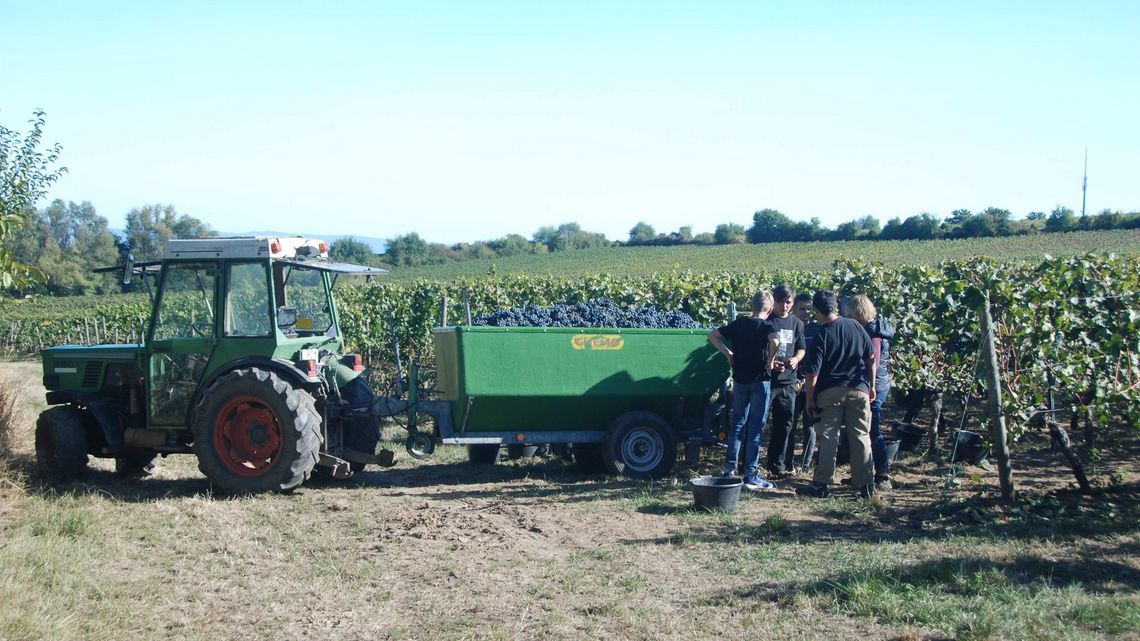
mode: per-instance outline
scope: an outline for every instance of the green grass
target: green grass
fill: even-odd
[[[1133,254],[1140,252],[1140,230],[1112,230],[991,238],[921,241],[856,241],[801,243],[778,243],[759,245],[649,247],[616,247],[469,261],[415,268],[396,268],[385,278],[400,282],[410,282],[419,279],[449,281],[459,278],[479,278],[493,271],[499,275],[515,274],[572,276],[607,273],[618,275],[640,275],[685,270],[695,272],[742,272],[783,269],[826,270],[839,258],[861,258],[891,264],[935,263],[943,260],[977,256],[1000,258],[1039,258],[1044,254],[1062,256],[1098,252]]]

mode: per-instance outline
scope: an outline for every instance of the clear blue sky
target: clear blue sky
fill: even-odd
[[[474,2],[186,3],[0,2],[0,123],[21,129],[35,107],[47,110],[47,139],[61,142],[69,171],[49,197],[89,201],[117,227],[131,207],[167,202],[225,232],[272,229],[388,237],[412,231],[440,242],[486,239],[572,221],[616,239],[642,219],[664,233],[691,224],[698,233],[723,222],[750,223],[752,211],[772,206],[799,220],[817,216],[830,226],[865,214],[888,217],[1000,206],[1022,215],[1062,204],[1079,210],[1083,152],[1089,147],[1089,211],[1140,208],[1140,2]]]

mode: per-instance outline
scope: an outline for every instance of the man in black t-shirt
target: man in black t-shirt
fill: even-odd
[[[786,478],[795,474],[791,457],[785,458],[788,443],[792,436],[798,377],[796,371],[805,354],[805,336],[803,323],[791,313],[794,303],[795,293],[791,286],[782,284],[773,289],[774,308],[769,319],[773,327],[773,335],[776,340],[776,354],[773,362],[774,366],[771,375],[770,401],[771,413],[771,435],[767,455],[767,464],[770,475],[775,478]]]
[[[758,292],[752,299],[750,317],[738,318],[708,334],[708,340],[728,359],[733,374],[732,432],[729,436],[724,476],[733,476],[736,472],[742,441],[744,445],[744,485],[750,489],[769,489],[774,486],[758,474],[760,444],[762,439],[764,421],[768,412],[769,389],[768,374],[774,354],[771,344],[772,326],[767,320],[772,307],[772,296],[767,292]],[[725,344],[726,338],[731,344],[731,348]]]
[[[797,493],[815,496],[827,496],[833,479],[840,425],[846,425],[853,483],[863,497],[868,499],[874,492],[870,439],[871,403],[875,393],[875,374],[872,345],[867,333],[858,322],[838,316],[838,307],[834,291],[816,291],[813,300],[814,313],[822,326],[805,363],[807,383],[806,402],[808,411],[820,416],[816,428],[820,444],[820,455],[812,483],[797,487]]]

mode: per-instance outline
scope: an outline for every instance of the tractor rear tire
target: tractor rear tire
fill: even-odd
[[[676,440],[667,422],[654,412],[635,411],[624,414],[615,421],[602,443],[603,460],[608,471],[613,474],[644,479],[660,479],[667,475],[674,465],[677,455]]]
[[[152,473],[155,467],[154,461],[157,454],[154,450],[144,449],[142,450],[133,450],[115,459],[115,471],[119,476],[135,478],[140,478],[148,476]]]
[[[258,368],[237,369],[220,377],[205,390],[195,407],[192,421],[193,447],[199,461],[199,469],[221,490],[228,493],[285,492],[292,490],[309,478],[318,460],[321,442],[321,415],[317,412],[315,399],[307,390],[297,388],[270,370]]]
[[[35,446],[39,471],[46,476],[55,480],[70,480],[81,476],[86,472],[88,460],[87,451],[88,439],[81,411],[66,405],[52,407],[41,413],[37,421],[35,436]]]

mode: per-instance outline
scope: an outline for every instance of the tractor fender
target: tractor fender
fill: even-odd
[[[47,394],[48,405],[70,404],[84,416],[84,425],[91,441],[113,448],[122,446],[126,418],[113,404],[93,394],[85,393],[69,393],[54,391]]]
[[[272,371],[301,388],[308,389],[320,384],[311,380],[297,368],[293,362],[285,359],[260,357],[245,357],[228,362],[201,381],[192,401],[192,407],[196,406],[202,395],[217,379],[235,370],[254,367]]]

